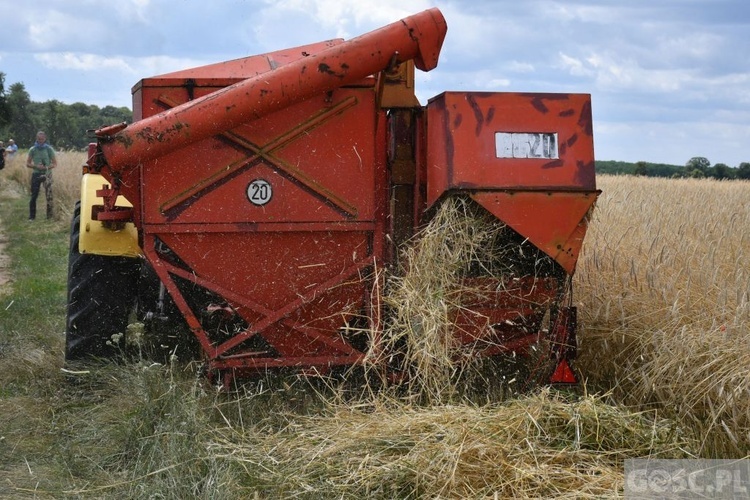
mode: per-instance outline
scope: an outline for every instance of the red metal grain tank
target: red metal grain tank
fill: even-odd
[[[430,208],[446,195],[464,192],[521,239],[549,257],[548,271],[541,277],[520,276],[514,293],[491,293],[477,302],[478,316],[456,318],[466,344],[490,335],[493,347],[485,354],[524,349],[543,333],[539,311],[554,308],[552,336],[566,347],[556,351],[562,361],[572,356],[573,314],[558,302],[566,295],[585,229],[586,215],[596,198],[589,96],[458,93],[443,93],[423,108],[414,96],[413,68],[434,69],[447,27],[440,11],[431,9],[349,41],[334,40],[148,78],[133,89],[135,124],[101,128],[93,145],[73,228],[70,260],[66,358],[113,354],[112,336],[125,330],[134,308],[139,320],[175,337],[168,344],[174,348],[196,341],[209,370],[229,374],[286,367],[317,371],[360,363],[380,322],[378,271],[392,264],[396,250],[429,216]]]

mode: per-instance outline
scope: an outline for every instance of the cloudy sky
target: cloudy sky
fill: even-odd
[[[682,165],[693,156],[704,156],[711,162],[734,166],[750,160],[750,5],[747,0],[213,0],[0,0],[3,21],[0,30],[0,72],[6,73],[5,88],[22,81],[34,102],[50,100],[131,107],[130,89],[139,79],[167,72],[334,38],[351,38],[430,7],[439,7],[448,22],[448,33],[437,69],[417,75],[418,95],[422,103],[445,90],[557,92],[579,92],[592,94],[597,159],[659,162]]]

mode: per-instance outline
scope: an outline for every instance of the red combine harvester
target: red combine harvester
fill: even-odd
[[[445,197],[462,195],[493,216],[519,248],[516,275],[502,284],[478,271],[464,278],[487,292],[456,319],[456,337],[468,347],[483,341],[478,355],[522,354],[541,340],[550,341],[550,382],[574,382],[569,362],[575,355],[575,309],[570,306],[571,280],[597,192],[595,181],[590,95],[445,91],[422,106],[414,94],[414,66],[426,72],[435,68],[447,27],[440,10],[431,9],[348,41],[333,40],[142,79],[133,89],[134,123],[97,129],[83,177],[81,199],[72,225],[66,341],[67,360],[115,354],[117,335],[125,331],[134,314],[154,332],[169,331],[179,345],[193,342],[199,347],[209,372],[229,377],[277,368],[325,371],[361,363],[371,345],[362,339],[361,331],[377,332],[383,324],[378,269],[394,269],[399,247],[416,234]]]

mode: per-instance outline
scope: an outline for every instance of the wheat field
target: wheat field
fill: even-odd
[[[599,176],[598,183],[603,193],[595,211],[576,275],[577,293],[582,319],[580,368],[592,389],[613,390],[618,401],[631,406],[658,408],[661,414],[677,420],[702,443],[703,454],[720,457],[744,457],[750,449],[750,348],[747,341],[750,325],[750,182]]]
[[[80,198],[80,184],[83,165],[86,161],[87,156],[84,152],[68,151],[56,152],[57,168],[53,170],[53,187],[54,211],[55,219],[69,221],[75,202]],[[27,152],[22,150],[12,158],[8,158],[0,183],[4,183],[4,192],[6,196],[18,197],[28,195],[30,188],[31,170],[25,167]],[[44,211],[45,198],[43,188],[37,201],[38,210]]]

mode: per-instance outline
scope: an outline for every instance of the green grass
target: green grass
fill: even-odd
[[[84,373],[68,374],[63,369],[69,223],[63,220],[28,220],[28,197],[4,186],[0,194],[0,227],[6,236],[5,254],[10,258],[12,281],[0,298],[0,498],[245,498],[253,495],[257,485],[231,460],[217,458],[208,449],[216,429],[243,425],[244,421],[276,428],[285,426],[287,414],[306,414],[323,403],[304,381],[298,378],[259,381],[231,394],[217,392],[194,365],[165,366],[145,360],[124,364],[95,364],[82,367]]]
[[[0,199],[0,221],[7,241],[5,252],[11,258],[12,282],[0,300],[0,498],[46,497],[51,498],[102,497],[133,498],[155,497],[166,498],[228,498],[222,467],[206,458],[205,441],[199,437],[209,428],[205,423],[215,415],[215,394],[206,391],[194,372],[173,370],[169,367],[147,364],[87,366],[87,373],[72,375],[63,372],[64,328],[69,225],[67,221],[27,220],[28,198],[4,192]]]
[[[32,222],[28,221],[28,199],[23,196],[4,196],[0,202],[0,218],[6,238],[5,253],[11,258],[12,284],[0,298],[0,390],[4,396],[31,397],[41,397],[53,390],[56,383],[57,371],[62,362],[66,283],[67,249],[67,224],[60,221],[39,220]]]
[[[302,379],[259,381],[231,394],[217,392],[194,365],[165,366],[145,360],[124,364],[94,364],[83,366],[83,373],[71,374],[63,370],[69,222],[62,220],[28,222],[28,197],[6,188],[0,192],[0,227],[6,236],[5,254],[9,256],[12,282],[0,296],[0,498],[244,498],[253,496],[258,486],[234,461],[217,457],[208,449],[216,431],[250,423],[277,428],[285,426],[287,415],[309,413],[322,402]]]
[[[62,349],[63,320],[65,309],[68,238],[68,222],[43,220],[28,221],[28,200],[24,198],[4,199],[0,203],[0,216],[7,236],[6,251],[12,261],[13,284],[11,293],[0,299],[0,325],[5,335],[18,336],[31,348]]]

